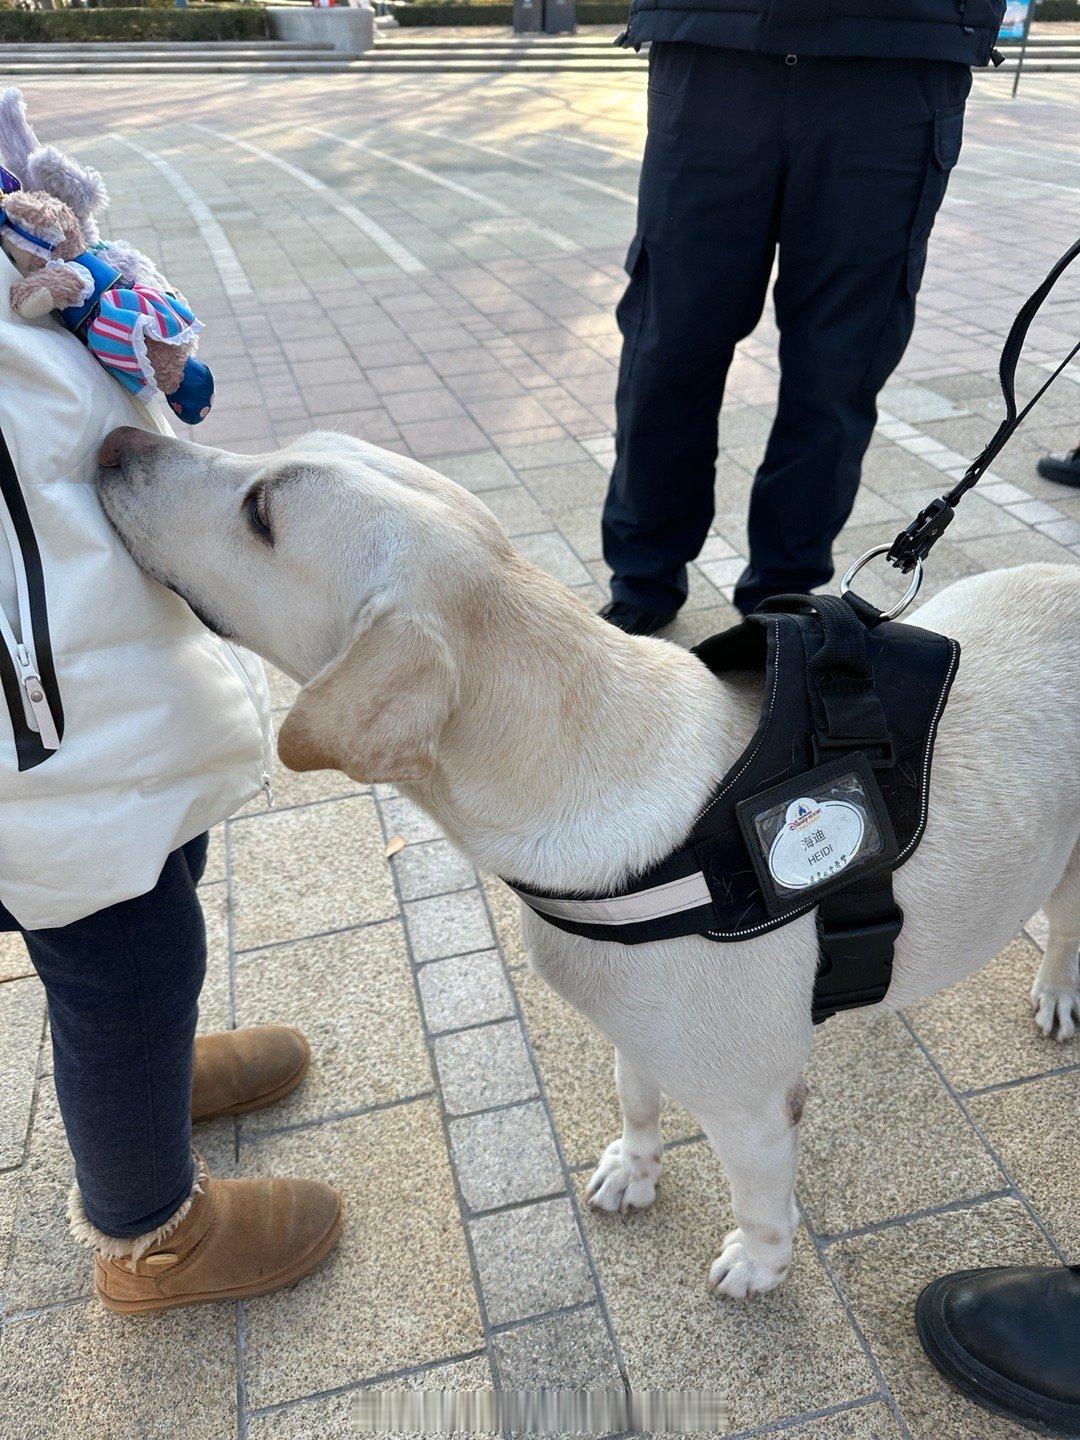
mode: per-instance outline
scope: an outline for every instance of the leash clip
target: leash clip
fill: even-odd
[[[923,579],[923,565],[921,557],[916,556],[913,562],[914,575],[905,594],[897,605],[881,614],[882,621],[895,620],[908,608],[918,593]],[[841,597],[847,594],[857,573],[873,559],[882,554],[889,554],[891,559],[891,546],[879,545],[865,552],[849,567],[840,584]],[[917,520],[913,526],[918,524]]]
[[[913,522],[901,532],[887,549],[887,559],[905,574],[909,573],[927,557],[931,549],[954,519],[955,510],[945,497],[938,497],[922,510]]]

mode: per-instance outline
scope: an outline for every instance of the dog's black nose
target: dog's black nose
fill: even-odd
[[[127,456],[142,453],[150,449],[158,438],[155,434],[135,427],[126,426],[115,429],[108,434],[100,448],[97,461],[101,467],[109,469],[118,468]]]

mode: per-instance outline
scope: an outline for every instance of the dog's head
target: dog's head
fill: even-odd
[[[512,552],[497,520],[473,495],[417,463],[336,433],[312,433],[273,455],[247,457],[129,428],[110,434],[99,456],[98,488],[105,511],[138,565],[185,600],[209,628],[258,652],[305,686],[279,733],[279,753],[292,770],[336,768],[363,782],[421,783],[433,763],[439,737],[456,701],[463,644],[484,622],[495,576]]]

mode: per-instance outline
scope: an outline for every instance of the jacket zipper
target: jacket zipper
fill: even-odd
[[[263,745],[263,768],[261,780],[261,789],[266,798],[268,808],[274,808],[274,799],[271,771],[272,761],[272,742],[266,726],[263,722],[263,714],[258,694],[244,664],[231,643],[223,641],[228,656],[246,691],[260,727]]]
[[[0,430],[0,521],[11,557],[17,598],[18,631],[0,606],[0,676],[14,735],[19,771],[28,770],[50,758],[60,747],[64,726],[63,710],[54,667],[41,559],[25,500],[4,436]],[[27,719],[27,706],[34,723]]]

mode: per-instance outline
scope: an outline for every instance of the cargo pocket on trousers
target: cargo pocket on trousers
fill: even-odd
[[[964,108],[962,104],[938,110],[934,117],[931,149],[916,208],[907,255],[905,280],[908,294],[914,298],[920,287],[925,267],[929,239],[937,214],[946,192],[950,173],[958,159],[962,143]]]
[[[631,242],[624,264],[630,281],[616,309],[616,319],[623,338],[622,360],[620,367],[620,385],[629,379],[637,353],[647,308],[648,286],[648,256],[643,237],[639,232]]]
[[[907,250],[903,255],[892,299],[884,318],[882,328],[860,383],[860,388],[876,395],[901,359],[911,334],[914,322],[914,302],[923,278],[930,235],[947,187],[949,175],[959,156],[962,141],[964,108],[962,104],[938,110],[934,115],[930,144],[909,233]]]

